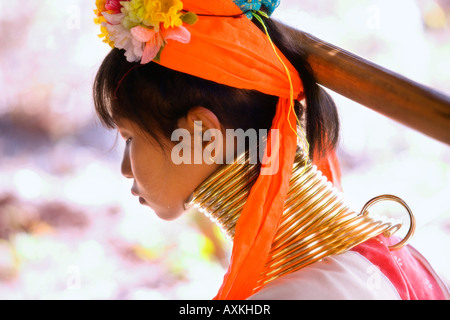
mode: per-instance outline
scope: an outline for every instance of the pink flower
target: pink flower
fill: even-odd
[[[182,43],[188,43],[190,40],[190,32],[186,28],[182,26],[164,29],[163,27],[157,31],[140,26],[136,26],[130,30],[132,35],[134,39],[140,42],[145,43],[145,47],[143,53],[141,64],[145,64],[153,60],[157,56],[160,51],[165,45],[168,40],[173,40],[178,41]]]
[[[121,6],[120,2],[123,0],[106,0],[106,2],[105,6],[106,10],[111,11],[115,14],[121,13],[122,4]],[[126,0],[124,1],[128,1],[130,0]]]

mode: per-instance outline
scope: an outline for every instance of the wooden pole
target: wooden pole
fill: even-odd
[[[287,27],[290,32],[295,32],[297,38],[301,43],[307,54],[307,59],[313,70],[317,82],[327,88],[375,111],[433,138],[450,145],[450,97],[442,93],[415,82],[333,45],[323,41],[309,34]]]

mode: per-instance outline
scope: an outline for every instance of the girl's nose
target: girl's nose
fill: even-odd
[[[129,148],[127,145],[125,148],[123,157],[121,165],[121,172],[124,177],[129,178],[133,178],[129,154]]]

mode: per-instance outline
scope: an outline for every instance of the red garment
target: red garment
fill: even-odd
[[[394,286],[402,300],[443,300],[448,299],[448,291],[440,280],[424,257],[417,252],[413,247],[408,245],[401,249],[392,251],[388,247],[397,243],[395,237],[388,238],[379,236],[362,243],[351,250],[362,255],[377,267],[389,280]]]

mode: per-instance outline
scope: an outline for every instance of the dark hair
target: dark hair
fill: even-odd
[[[135,122],[158,141],[157,135],[162,133],[168,139],[177,127],[177,121],[188,113],[189,109],[196,106],[202,106],[212,111],[226,128],[257,129],[270,129],[275,112],[278,98],[253,90],[238,89],[172,70],[153,62],[143,65],[127,62],[123,50],[113,49],[104,60],[97,74],[94,85],[94,101],[97,114],[104,125],[109,128],[115,128],[117,119],[126,118]],[[280,23],[270,19],[264,20],[273,41],[298,71],[303,83],[306,99],[306,109],[297,101],[296,110],[300,118],[304,116],[307,138],[310,145],[310,156],[317,158],[335,146],[338,140],[339,122],[335,104],[326,92],[316,83],[300,43],[295,41],[293,36],[287,33],[282,33],[279,27]]]

